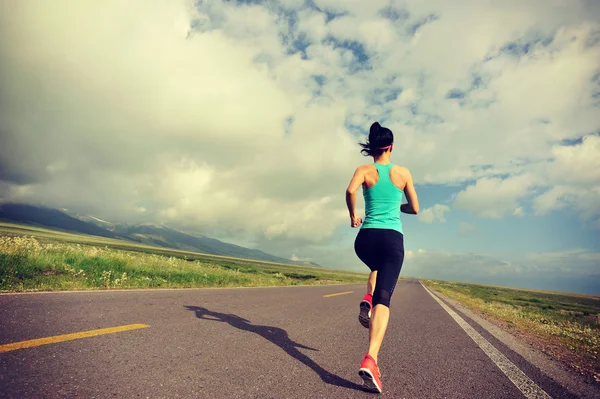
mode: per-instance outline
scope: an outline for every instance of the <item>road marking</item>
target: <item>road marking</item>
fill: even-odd
[[[443,302],[421,283],[423,287],[450,315],[490,358],[527,398],[551,398],[548,394],[499,351],[473,328],[461,317]]]
[[[329,297],[341,295],[353,293],[353,291],[346,291],[348,292],[343,292],[331,294],[324,295],[323,297]]]
[[[0,353],[7,352],[32,347],[72,340],[120,332],[150,327],[149,325],[141,324],[131,324],[122,326],[86,331],[49,337],[18,342],[8,344],[0,345]]]

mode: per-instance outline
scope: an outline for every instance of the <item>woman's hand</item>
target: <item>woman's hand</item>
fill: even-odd
[[[361,218],[357,216],[351,216],[351,227],[354,228],[359,227],[362,222],[362,218]]]

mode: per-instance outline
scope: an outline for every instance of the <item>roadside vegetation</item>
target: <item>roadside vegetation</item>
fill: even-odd
[[[364,283],[366,274],[331,270],[322,268],[258,262],[254,261],[158,249],[154,254],[151,247],[137,246],[127,249],[89,244],[64,242],[46,237],[43,241],[33,236],[11,235],[4,233],[0,238],[0,292],[97,289],[227,287],[314,285],[345,283]]]
[[[431,280],[421,280],[425,286],[462,304],[508,331],[520,337],[552,357],[566,364],[591,380],[600,383],[600,296],[548,292]]]

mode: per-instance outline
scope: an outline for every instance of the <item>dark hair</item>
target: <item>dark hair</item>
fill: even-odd
[[[392,144],[394,140],[393,132],[389,129],[381,126],[378,122],[374,122],[371,126],[369,135],[366,143],[359,143],[362,148],[361,153],[366,156],[379,156],[385,151],[380,148],[386,147]]]

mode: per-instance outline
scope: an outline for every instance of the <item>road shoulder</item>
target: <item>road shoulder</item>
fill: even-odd
[[[518,354],[538,369],[549,378],[555,381],[566,389],[580,397],[600,397],[600,388],[585,382],[582,378],[564,365],[519,339],[510,333],[482,317],[460,303],[448,297],[429,287],[426,287],[456,311],[469,318],[476,323],[499,341]]]

